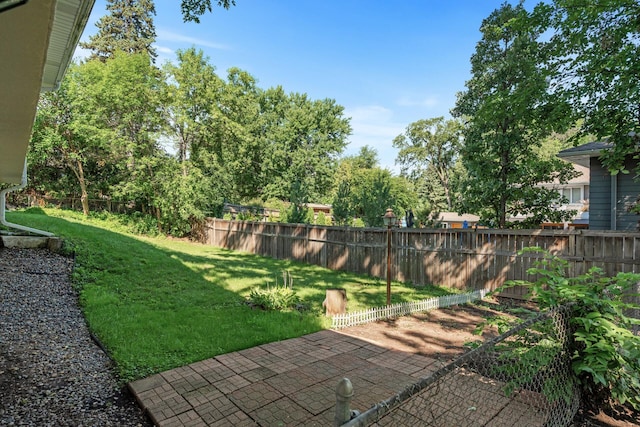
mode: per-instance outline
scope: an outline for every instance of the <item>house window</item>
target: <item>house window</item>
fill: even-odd
[[[578,187],[564,188],[559,191],[561,195],[567,199],[570,204],[576,204],[580,203],[584,200],[588,199],[589,186],[584,186],[584,193],[583,191],[583,187]]]

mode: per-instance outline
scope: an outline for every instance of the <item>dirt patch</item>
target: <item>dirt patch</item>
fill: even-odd
[[[472,334],[477,326],[487,318],[499,315],[506,315],[505,310],[516,308],[532,309],[532,306],[511,301],[491,301],[478,304],[460,305],[371,323],[342,329],[339,332],[371,342],[381,346],[407,352],[416,353],[438,359],[445,365],[466,351],[465,343],[479,340],[483,341],[499,336],[495,328],[486,329],[482,336]],[[617,427],[640,427],[640,414],[622,406],[615,405],[608,408],[598,409],[582,408],[573,420],[572,427],[600,427],[604,426]]]
[[[342,329],[339,332],[375,343],[383,347],[392,348],[402,351],[421,354],[442,360],[452,360],[465,351],[465,343],[492,338],[498,335],[494,328],[488,329],[481,337],[472,333],[479,324],[487,318],[501,314],[498,310],[488,306],[470,305],[463,305],[424,312]]]

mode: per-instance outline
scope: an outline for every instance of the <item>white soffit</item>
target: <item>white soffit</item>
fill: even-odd
[[[21,177],[36,110],[37,103],[41,90],[50,90],[56,88],[70,62],[77,43],[93,6],[94,0],[85,1],[77,0],[30,0],[24,5],[0,13],[0,183],[20,183]]]

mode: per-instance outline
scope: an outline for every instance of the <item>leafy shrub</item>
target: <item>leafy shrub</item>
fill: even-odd
[[[353,218],[352,226],[355,227],[365,227],[365,225],[364,221],[360,218],[355,218],[354,220]]]
[[[585,274],[575,277],[567,277],[568,262],[550,254],[539,248],[527,248],[522,252],[538,252],[544,255],[527,273],[539,277],[535,282],[521,281],[510,281],[502,288],[516,286],[525,286],[529,288],[531,296],[542,310],[565,305],[571,308],[571,323],[575,345],[572,355],[572,369],[578,376],[585,400],[601,405],[612,399],[622,404],[629,404],[636,410],[640,410],[640,380],[638,376],[640,369],[640,337],[633,334],[630,328],[640,323],[640,319],[632,319],[625,315],[628,310],[637,309],[638,305],[626,301],[634,284],[640,281],[640,274],[620,273],[613,277],[605,277],[601,268],[593,267]]]
[[[324,213],[325,212],[319,212],[315,221],[316,225],[324,226],[325,225],[329,225],[330,222]]]
[[[153,216],[144,214],[139,212],[134,212],[129,215],[124,215],[120,216],[122,224],[126,226],[128,230],[134,234],[139,234],[143,235],[156,236],[159,234],[158,225],[158,221]]]
[[[250,305],[259,307],[265,310],[284,310],[297,308],[300,301],[293,289],[293,279],[289,272],[285,270],[283,273],[283,285],[279,287],[277,280],[274,286],[267,285],[266,289],[254,288],[250,293],[248,301]]]

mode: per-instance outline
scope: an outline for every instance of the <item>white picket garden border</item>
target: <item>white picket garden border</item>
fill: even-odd
[[[338,329],[376,321],[383,319],[411,314],[412,313],[432,310],[470,302],[484,298],[489,291],[485,290],[478,290],[463,294],[457,294],[442,296],[414,302],[406,302],[394,304],[389,306],[372,308],[356,312],[336,315],[332,316],[332,329]]]

